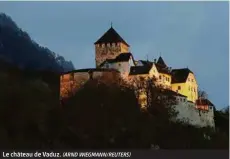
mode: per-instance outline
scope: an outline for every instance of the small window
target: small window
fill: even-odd
[[[161,79],[161,75],[160,74],[159,79]]]
[[[194,82],[193,78],[192,81],[193,82]]]
[[[181,86],[178,86],[178,90],[181,90]]]
[[[190,85],[188,88],[189,92],[190,90]]]

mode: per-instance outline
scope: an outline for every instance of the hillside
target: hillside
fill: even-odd
[[[3,13],[0,13],[0,58],[22,69],[39,70],[46,70],[58,72],[69,71],[74,69],[74,67],[71,61],[67,61],[61,56],[53,52],[47,48],[41,46],[31,39],[29,35],[24,31],[20,28],[17,25],[10,17]]]

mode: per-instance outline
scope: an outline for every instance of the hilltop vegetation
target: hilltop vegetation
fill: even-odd
[[[142,112],[132,89],[118,83],[107,85],[96,80],[92,80],[88,82],[81,88],[79,92],[60,105],[59,96],[59,72],[63,70],[74,68],[64,66],[58,62],[58,58],[54,58],[51,51],[43,48],[31,40],[27,34],[19,29],[13,21],[5,15],[1,13],[0,18],[0,56],[1,54],[0,66],[0,149],[15,149],[19,148],[32,149],[84,148],[127,148],[166,149],[176,149],[221,148],[228,149],[228,112],[223,112],[216,111],[216,124],[219,130],[215,133],[209,129],[200,129],[189,126],[184,123],[173,123],[168,119],[177,114],[162,98],[156,98],[162,95],[157,87],[153,85],[149,86],[149,91],[153,92],[152,100],[154,99],[147,111]],[[173,102],[174,99],[168,94],[164,94]],[[60,57],[65,64],[64,58]]]
[[[0,78],[1,92],[0,102],[2,103],[0,107],[0,148],[30,148],[34,149],[47,148],[55,149],[58,148],[121,148],[174,149],[192,149],[223,148],[228,148],[228,134],[221,130],[215,133],[208,129],[200,129],[189,126],[184,123],[172,123],[168,118],[174,114],[172,109],[165,104],[164,100],[155,100],[150,107],[148,112],[142,112],[132,89],[114,84],[112,85],[106,85],[95,80],[90,81],[83,86],[79,92],[61,105],[60,105],[57,94],[57,86],[51,78],[58,78],[54,73],[48,77],[40,73],[33,75],[25,71],[16,70],[8,72],[2,71],[1,74],[4,78]],[[156,92],[155,95],[159,95],[157,88],[152,87],[152,91]]]
[[[66,61],[63,56],[58,55],[47,48],[41,46],[31,39],[29,35],[17,26],[16,24],[10,17],[3,13],[0,13],[0,59],[2,59],[6,61],[23,69],[38,70],[46,70],[58,72],[69,71],[74,69],[74,67],[71,61]]]

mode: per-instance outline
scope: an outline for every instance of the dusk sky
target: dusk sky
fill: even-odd
[[[147,55],[149,59],[159,58],[160,52],[167,65],[173,68],[189,68],[195,73],[200,89],[205,90],[208,94],[209,98],[219,109],[228,106],[229,100],[229,41],[228,2],[0,2],[0,12],[4,12],[8,15],[25,31],[38,43],[63,56],[68,60],[72,61],[76,69],[95,67],[95,55],[93,43],[106,31],[109,29],[112,21],[114,28],[126,41],[131,47],[135,60],[146,59]]]

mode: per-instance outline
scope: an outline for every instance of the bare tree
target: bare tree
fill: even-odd
[[[208,98],[208,94],[204,91],[202,90],[198,90],[198,98],[201,99],[207,99]]]

